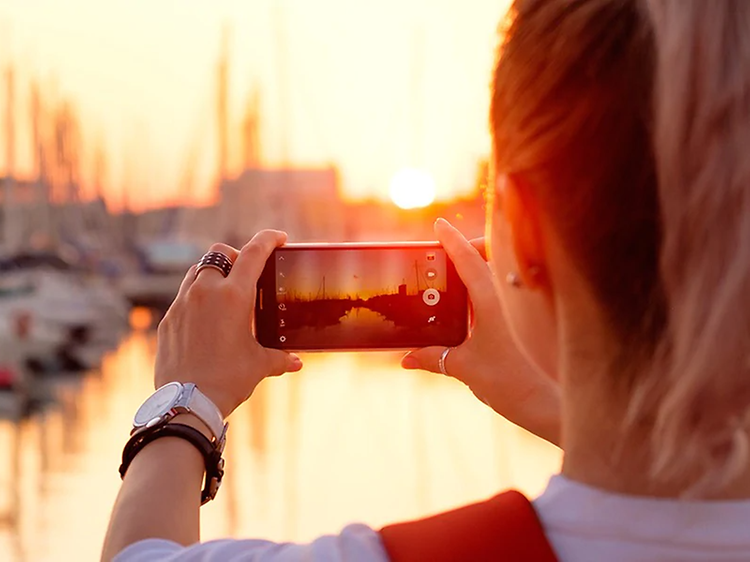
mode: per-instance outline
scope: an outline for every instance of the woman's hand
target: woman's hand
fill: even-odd
[[[493,274],[480,252],[484,250],[484,239],[470,242],[445,220],[439,219],[435,227],[436,234],[455,266],[468,291],[473,307],[473,325],[470,335],[464,343],[451,351],[445,361],[446,372],[466,384],[479,399],[512,422],[553,443],[559,444],[560,400],[558,384],[531,365],[513,342],[494,284]],[[407,354],[402,360],[402,366],[407,369],[423,369],[440,374],[438,362],[445,347],[428,347]]]
[[[159,326],[155,374],[155,384],[157,388],[170,381],[193,382],[215,403],[225,417],[250,396],[263,377],[301,370],[302,361],[295,355],[262,347],[252,334],[257,282],[272,251],[286,241],[286,233],[268,230],[259,233],[239,251],[225,244],[214,244],[210,250],[224,253],[235,263],[228,277],[224,278],[219,271],[208,268],[195,275],[196,266],[191,267],[182,283],[176,298]]]

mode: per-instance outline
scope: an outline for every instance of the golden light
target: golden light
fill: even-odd
[[[433,178],[427,173],[421,170],[410,168],[405,168],[396,173],[393,177],[390,183],[390,196],[393,202],[399,207],[403,209],[410,209],[424,207],[428,206],[434,201],[436,193],[436,187]]]
[[[153,326],[154,319],[152,311],[146,308],[140,307],[132,309],[129,317],[130,325],[134,330],[141,331],[147,330]]]

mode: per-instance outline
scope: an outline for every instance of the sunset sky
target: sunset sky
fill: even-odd
[[[343,186],[350,197],[387,197],[390,178],[403,167],[421,167],[435,178],[438,198],[448,198],[472,187],[477,160],[488,153],[487,113],[489,82],[499,22],[507,7],[507,0],[383,0],[357,3],[350,0],[276,0],[203,2],[180,0],[0,0],[0,104],[0,169],[5,169],[5,71],[12,63],[16,73],[17,174],[29,173],[29,83],[39,80],[46,102],[67,98],[73,102],[81,118],[86,151],[85,174],[92,175],[94,146],[101,142],[107,152],[106,195],[117,205],[127,187],[131,204],[142,208],[178,200],[204,200],[209,196],[216,168],[216,71],[224,28],[230,40],[230,83],[231,171],[239,170],[240,130],[244,105],[254,88],[260,95],[262,153],[265,165],[336,163],[341,169]]]

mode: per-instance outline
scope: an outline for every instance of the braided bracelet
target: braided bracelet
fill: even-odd
[[[196,447],[203,456],[205,463],[205,484],[201,494],[201,505],[215,498],[222,481],[224,473],[224,460],[222,456],[223,443],[215,445],[200,431],[188,425],[176,423],[168,423],[138,432],[131,437],[123,449],[122,462],[118,469],[122,479],[135,456],[147,445],[157,439],[164,437],[178,437],[186,440]]]

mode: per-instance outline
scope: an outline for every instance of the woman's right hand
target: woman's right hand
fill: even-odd
[[[227,278],[219,272],[209,268],[196,275],[196,266],[191,267],[184,279],[177,296],[159,326],[155,374],[155,388],[172,381],[195,383],[226,417],[250,395],[263,378],[300,370],[303,364],[298,356],[280,350],[264,348],[257,342],[252,331],[256,294],[256,286],[267,260],[275,248],[286,242],[286,233],[266,229],[258,233],[241,250],[222,244],[214,244],[209,250],[225,254],[234,264]]]
[[[468,291],[473,308],[472,332],[463,343],[451,351],[444,362],[449,375],[465,383],[480,400],[511,421],[544,439],[559,446],[560,440],[560,396],[559,385],[528,362],[513,340],[496,291],[492,271],[480,252],[484,250],[484,238],[470,242],[446,220],[439,219],[435,226],[436,234],[455,266]],[[402,359],[402,366],[407,369],[423,369],[440,374],[438,361],[445,348],[435,346],[412,351]]]

